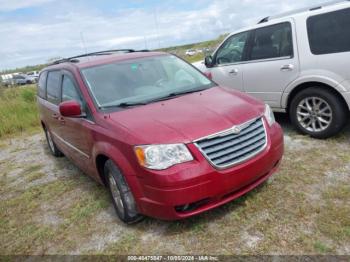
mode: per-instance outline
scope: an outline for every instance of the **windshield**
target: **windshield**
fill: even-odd
[[[170,97],[184,93],[195,92],[212,87],[215,84],[212,82],[191,66],[180,59],[172,55],[166,55],[162,56],[157,56],[132,60],[82,69],[82,74],[99,108],[118,106],[130,104],[144,104]]]

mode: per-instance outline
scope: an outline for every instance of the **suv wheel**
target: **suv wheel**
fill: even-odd
[[[290,117],[293,124],[301,133],[310,135],[315,138],[323,139],[328,138],[338,133],[344,126],[346,122],[346,109],[342,102],[339,98],[329,91],[324,89],[321,87],[313,87],[304,90],[297,94],[293,99],[290,106]]]
[[[118,216],[124,223],[130,224],[135,223],[141,221],[143,217],[137,211],[136,203],[134,199],[133,195],[124,177],[121,172],[111,160],[108,160],[105,165],[104,172],[112,199],[112,201]]]
[[[60,157],[63,156],[62,152],[58,149],[55,143],[52,138],[52,134],[45,128],[44,130],[46,138],[48,145],[49,148],[51,153],[56,157]]]

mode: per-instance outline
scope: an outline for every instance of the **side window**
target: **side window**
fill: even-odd
[[[310,47],[313,54],[318,55],[334,53],[345,52],[350,52],[350,8],[342,10],[328,13],[314,16],[310,17],[307,21],[307,27]]]
[[[47,75],[47,71],[46,71],[42,73],[41,72],[38,82],[38,96],[44,99],[46,99],[46,85]]]
[[[275,25],[266,27],[255,30],[250,57],[250,60],[256,60],[276,58],[283,57],[293,57],[293,51],[292,32],[290,23],[282,23]]]
[[[61,79],[61,73],[58,71],[51,71],[53,72],[49,72],[47,78],[47,100],[52,103],[58,105],[61,101],[60,97],[61,97],[60,83]]]
[[[245,32],[232,36],[226,40],[222,46],[221,46],[216,55],[216,64],[224,64],[240,62],[244,61],[244,57],[243,56],[245,47],[247,43],[249,32]]]
[[[75,100],[81,104],[82,104],[82,100],[78,92],[74,83],[70,77],[66,75],[63,76],[62,89],[62,101],[64,101]]]

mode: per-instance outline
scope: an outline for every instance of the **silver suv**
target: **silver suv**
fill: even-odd
[[[338,1],[338,2],[301,10],[263,19],[255,26],[238,31],[228,36],[211,56],[206,57],[204,64],[197,64],[200,70],[211,76],[213,80],[222,85],[245,92],[268,103],[276,111],[289,113],[292,122],[299,131],[317,138],[327,138],[336,134],[343,128],[347,121],[350,104],[350,5],[349,1]]]

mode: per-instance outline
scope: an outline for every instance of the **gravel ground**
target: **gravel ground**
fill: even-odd
[[[126,226],[117,219],[107,193],[105,189],[83,174],[65,158],[54,158],[49,154],[43,133],[28,136],[24,135],[0,141],[0,254],[204,254],[345,254],[350,255],[350,125],[336,138],[322,141],[299,135],[295,133],[284,115],[277,115],[278,119],[285,131],[286,152],[280,170],[268,182],[239,199],[207,213],[183,221],[167,222],[148,218],[136,225]]]

